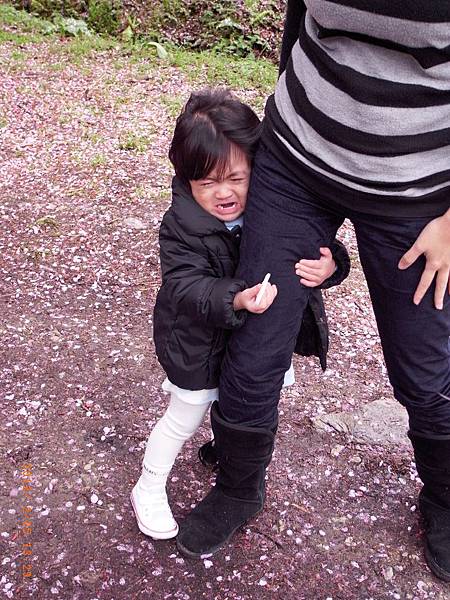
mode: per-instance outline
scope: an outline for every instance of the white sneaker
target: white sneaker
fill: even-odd
[[[140,531],[154,539],[170,539],[175,537],[178,533],[178,525],[173,516],[169,506],[165,490],[160,490],[150,491],[141,489],[138,480],[131,493],[130,498]]]

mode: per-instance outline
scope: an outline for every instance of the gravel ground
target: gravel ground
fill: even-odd
[[[325,292],[332,335],[329,368],[324,375],[314,359],[295,359],[297,384],[283,393],[276,451],[268,472],[266,511],[248,524],[220,554],[202,561],[188,561],[178,555],[174,541],[155,542],[139,533],[129,504],[129,492],[139,473],[146,437],[167,404],[160,387],[164,375],[154,356],[151,335],[151,310],[159,281],[157,235],[159,221],[169,202],[168,188],[171,174],[166,156],[175,107],[188,96],[191,85],[184,71],[148,60],[134,60],[115,49],[74,61],[64,51],[65,41],[50,39],[45,44],[0,44],[0,163],[0,287],[1,381],[0,492],[1,528],[0,595],[5,598],[100,600],[177,598],[182,600],[272,598],[319,600],[450,598],[450,589],[430,575],[422,557],[420,524],[415,508],[419,484],[409,448],[360,445],[339,434],[320,434],[311,427],[310,418],[331,411],[353,411],[372,400],[391,397],[376,329],[359,263],[351,225],[345,224],[340,233],[352,256],[352,274],[341,287]],[[196,461],[195,451],[210,434],[206,425],[184,449],[170,477],[169,492],[176,517],[182,518],[210,487],[211,474]],[[241,92],[240,97],[257,103],[257,91]]]

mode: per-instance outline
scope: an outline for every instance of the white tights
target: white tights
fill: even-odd
[[[131,499],[139,527],[143,533],[157,539],[167,539],[175,536],[178,531],[178,526],[174,519],[167,500],[166,487],[167,479],[174,462],[185,441],[191,438],[200,426],[211,403],[191,404],[184,401],[172,392],[168,408],[149,436],[143,460],[142,473],[131,494]]]
[[[169,473],[177,456],[185,442],[193,436],[201,424],[211,403],[198,405],[185,402],[172,392],[168,408],[162,417],[158,422],[149,436],[143,460],[143,472],[145,476],[149,473]]]

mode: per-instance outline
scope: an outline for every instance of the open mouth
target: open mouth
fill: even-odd
[[[217,208],[222,212],[230,212],[237,209],[237,203],[235,202],[227,202],[229,203],[224,203],[217,205]]]

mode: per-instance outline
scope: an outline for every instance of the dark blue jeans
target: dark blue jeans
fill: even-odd
[[[223,364],[220,386],[220,410],[229,422],[258,427],[271,427],[277,419],[277,408],[284,372],[288,369],[310,290],[300,284],[293,268],[298,258],[319,258],[319,247],[329,245],[346,216],[354,223],[360,258],[369,289],[381,339],[386,365],[395,396],[408,410],[411,430],[417,435],[450,438],[450,300],[447,292],[443,310],[436,310],[433,303],[434,283],[418,307],[414,305],[412,299],[425,264],[423,256],[407,270],[399,270],[397,266],[400,258],[412,245],[430,218],[387,218],[364,214],[325,202],[309,191],[262,145],[255,160],[246,212],[238,275],[254,286],[268,272],[272,273],[271,282],[278,286],[278,295],[273,305],[262,315],[249,314],[245,325],[232,335]]]

